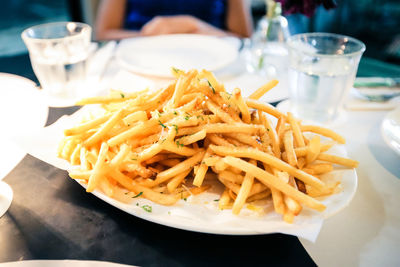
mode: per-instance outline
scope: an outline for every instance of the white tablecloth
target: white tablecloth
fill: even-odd
[[[324,224],[317,240],[314,244],[302,239],[302,244],[318,266],[400,266],[400,256],[399,252],[400,242],[400,157],[385,144],[381,136],[380,125],[387,111],[352,111],[347,113],[347,123],[339,126],[338,131],[346,137],[349,156],[361,162],[357,169],[359,186],[355,197],[349,206],[338,214],[328,219]]]

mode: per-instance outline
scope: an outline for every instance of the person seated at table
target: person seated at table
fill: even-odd
[[[98,10],[95,26],[96,39],[100,40],[115,39],[120,39],[138,36],[147,36],[164,34],[193,33],[220,36],[224,36],[231,35],[241,37],[247,37],[251,35],[252,31],[252,22],[250,8],[246,0],[177,0],[173,1],[165,0],[102,0]]]

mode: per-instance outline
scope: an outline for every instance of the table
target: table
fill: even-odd
[[[400,194],[393,194],[400,190],[400,158],[385,145],[381,139],[379,131],[379,124],[386,112],[348,112],[350,124],[342,126],[337,130],[348,139],[348,149],[350,156],[360,161],[358,172],[360,185],[357,195],[349,207],[337,215],[327,220],[316,243],[312,244],[294,237],[280,234],[252,236],[230,236],[203,234],[175,229],[148,222],[127,214],[88,194],[75,182],[68,178],[67,172],[55,168],[31,156],[27,155],[11,173],[4,180],[14,189],[14,200],[9,210],[0,220],[0,262],[34,259],[70,259],[111,261],[126,264],[150,266],[161,266],[248,265],[253,266],[262,265],[329,266],[378,265],[399,265],[400,259],[397,255],[397,248],[400,243],[400,220],[398,212],[400,203]],[[30,78],[34,78],[27,54],[0,60],[0,71],[11,72]],[[50,108],[47,125],[53,122],[62,115],[73,113],[77,108]],[[391,73],[387,75],[398,75],[398,69],[394,68]],[[375,72],[380,74],[383,69],[378,66]]]

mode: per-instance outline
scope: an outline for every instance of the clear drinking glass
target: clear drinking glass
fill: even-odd
[[[54,23],[43,24],[31,27],[23,31],[21,35],[28,49],[32,66],[35,73],[43,89],[51,96],[63,98],[74,98],[79,91],[86,76],[86,64],[90,52],[91,32],[91,27],[87,24],[72,22],[58,22]]]
[[[306,33],[292,36],[288,39],[289,59],[289,92],[290,96],[291,110],[294,114],[303,119],[322,124],[331,122],[338,116],[338,111],[342,106],[347,95],[354,82],[355,77],[360,59],[365,50],[365,46],[362,42],[347,36],[329,33]]]

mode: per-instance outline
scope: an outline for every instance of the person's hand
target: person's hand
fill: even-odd
[[[143,26],[140,33],[147,36],[152,35],[170,34],[185,33],[212,34],[213,35],[227,35],[224,31],[218,29],[213,26],[206,23],[192,16],[182,15],[176,16],[158,16],[154,18]]]

